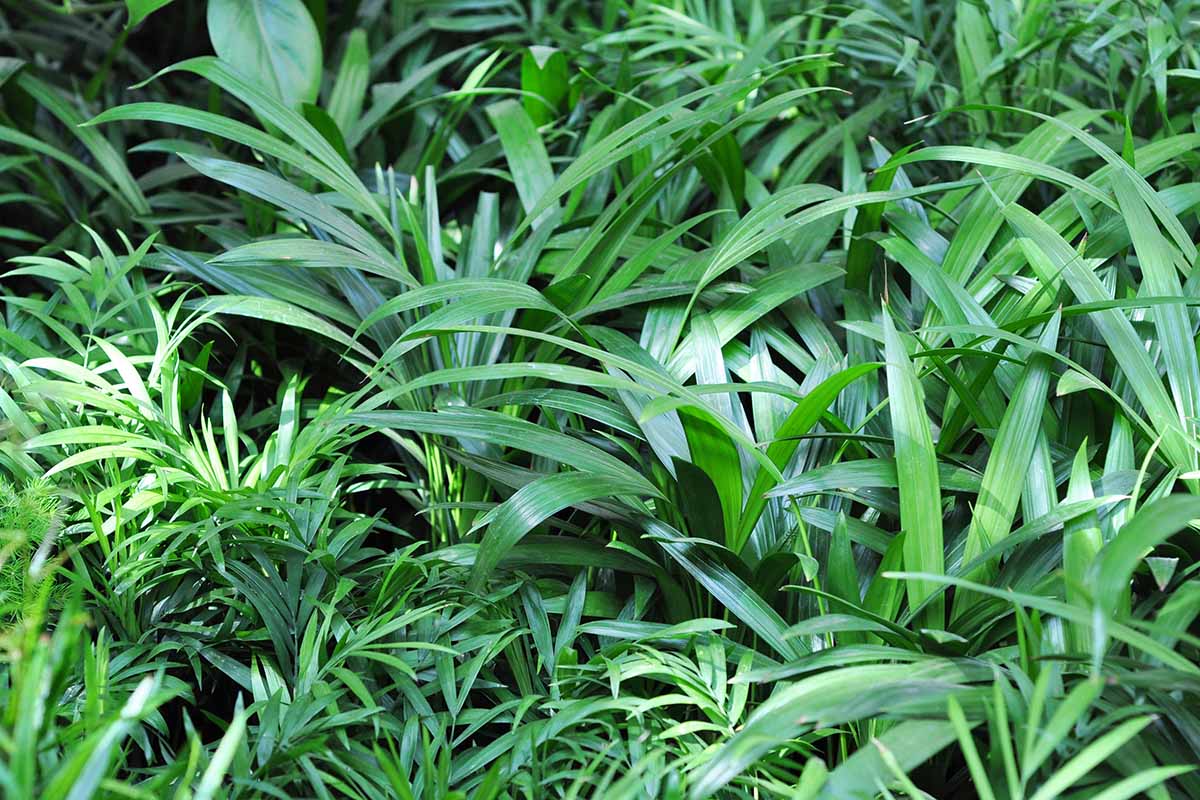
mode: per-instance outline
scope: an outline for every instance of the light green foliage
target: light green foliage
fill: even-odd
[[[1197,3],[936,0],[837,4],[779,0],[327,2],[307,0],[2,4],[0,20],[0,456],[0,796],[84,800],[723,798],[1048,800],[1200,797],[1200,498],[1200,368],[1197,357],[1200,101]]]
[[[37,605],[39,591],[47,582],[53,582],[52,556],[60,522],[59,518],[60,500],[46,481],[36,480],[19,487],[0,477],[0,584],[0,607],[9,619],[19,619],[29,605]]]

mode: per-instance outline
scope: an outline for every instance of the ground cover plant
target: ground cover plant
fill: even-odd
[[[828,3],[763,0],[360,0],[130,0],[123,2],[0,2],[0,288],[0,793],[11,798],[958,798],[1200,798],[1200,360],[1197,355],[1200,67],[1194,2],[1024,0]]]

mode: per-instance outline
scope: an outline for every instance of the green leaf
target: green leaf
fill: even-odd
[[[1022,754],[1021,766],[1023,783],[1027,785],[1030,780],[1070,734],[1072,730],[1084,717],[1098,698],[1103,688],[1102,682],[1096,677],[1078,683],[1060,703],[1051,718],[1042,727],[1040,719],[1031,721],[1027,738],[1028,745]]]
[[[342,130],[330,115],[323,109],[311,103],[302,103],[302,110],[305,118],[334,148],[349,165],[351,158],[344,140]]]
[[[306,311],[288,303],[270,298],[225,295],[211,297],[196,301],[189,301],[188,306],[203,314],[233,314],[283,324],[322,335],[373,359],[369,351],[337,327]]]
[[[568,74],[566,57],[560,49],[538,45],[529,47],[522,56],[521,67],[521,87],[523,94],[522,101],[526,111],[535,125],[543,125],[551,121],[565,100],[568,92]]]
[[[369,80],[369,54],[366,30],[356,29],[349,34],[343,57],[328,100],[327,109],[329,114],[339,127],[344,137],[348,138],[361,116]]]
[[[967,721],[960,705],[955,698],[951,697],[948,701],[948,717],[953,727],[969,771],[974,789],[981,800],[996,800],[990,784],[990,779],[986,771],[971,733],[971,726]]]
[[[202,776],[194,796],[195,800],[214,800],[226,778],[226,774],[233,763],[238,748],[242,743],[246,733],[246,713],[239,710],[224,733],[219,744]]]
[[[1181,297],[1185,294],[1178,278],[1178,267],[1188,268],[1183,256],[1174,248],[1161,233],[1152,213],[1127,176],[1118,173],[1112,177],[1112,184],[1143,275],[1142,290],[1145,294],[1164,297]],[[1200,373],[1189,310],[1183,303],[1155,306],[1152,313],[1175,405],[1185,425],[1200,417]],[[1196,464],[1196,455],[1193,451],[1192,466]]]
[[[744,726],[720,746],[715,755],[706,761],[692,789],[692,798],[707,798],[734,779],[766,752],[810,729],[837,725],[903,705],[906,690],[922,690],[923,699],[944,701],[958,689],[956,681],[970,678],[970,674],[951,662],[938,660],[923,664],[850,666],[811,676],[780,688],[751,715]],[[942,749],[956,738],[953,728],[948,722],[906,723],[917,726],[917,732],[899,725],[892,733],[907,734],[907,741],[899,749],[898,763],[910,767]],[[832,772],[823,797],[854,797],[866,787],[873,792],[878,773],[871,756],[878,760],[878,751],[863,747],[854,757],[859,763],[854,771]],[[888,738],[888,746],[899,739]],[[915,763],[910,756],[921,756]]]
[[[742,505],[742,485],[741,462],[736,446],[727,434],[705,417],[693,413],[690,409],[682,408],[680,414],[693,464],[705,472],[715,488],[720,501],[722,517],[709,521],[709,525],[720,525],[722,543],[729,545],[727,535],[735,530]]]
[[[1104,790],[1091,796],[1091,800],[1126,800],[1146,794],[1150,796],[1150,790],[1159,787],[1172,778],[1196,770],[1195,766],[1185,765],[1148,768],[1141,772],[1126,778],[1113,784]]]
[[[478,520],[476,527],[487,526],[487,530],[477,553],[470,581],[472,590],[480,590],[489,574],[513,546],[527,533],[553,515],[567,508],[602,498],[647,494],[647,487],[643,481],[633,481],[619,477],[576,472],[564,472],[543,477],[525,485],[504,502]]]
[[[531,422],[496,412],[467,408],[449,408],[436,412],[368,411],[350,413],[343,418],[346,423],[366,426],[372,429],[395,429],[421,433],[437,434],[448,437],[472,439],[515,448],[570,465],[581,471],[599,473],[622,481],[631,486],[641,486],[641,493],[654,496],[658,492],[644,477],[621,461],[599,448],[561,433],[553,432]]]
[[[488,117],[499,136],[511,175],[522,204],[527,213],[536,207],[554,182],[554,173],[545,147],[533,121],[522,105],[512,100],[504,100],[487,107]],[[551,212],[548,207],[533,223],[536,227],[548,218]]]
[[[827,589],[830,593],[847,601],[855,606],[861,605],[862,599],[859,578],[849,535],[845,514],[839,513],[831,538],[828,560],[827,573],[828,582]],[[848,645],[865,642],[864,637],[851,632],[838,635],[838,643]]]
[[[21,59],[9,57],[0,57],[0,89],[4,86],[10,78],[25,66],[26,62]]]
[[[125,159],[108,140],[97,131],[83,126],[84,120],[73,100],[65,97],[61,91],[37,78],[28,69],[17,73],[16,83],[42,106],[60,120],[79,140],[91,154],[99,168],[109,177],[119,196],[133,212],[141,214],[148,213],[150,208],[141,188],[131,173]],[[86,174],[92,172],[85,168],[81,171]]]
[[[1103,649],[1104,622],[1113,618],[1122,598],[1126,594],[1133,571],[1152,549],[1200,517],[1200,498],[1183,495],[1172,495],[1157,500],[1141,508],[1100,551],[1095,557],[1087,574],[1087,585],[1101,615],[1094,620],[1100,639],[1093,643],[1094,652],[1101,653]]]
[[[996,598],[1052,615],[1077,624],[1087,625],[1093,623],[1093,615],[1086,611],[1049,597],[994,587],[952,576],[937,576],[921,573],[889,572],[882,575],[896,579],[918,578],[937,581],[969,591]],[[1200,675],[1200,667],[1148,636],[1121,623],[1109,623],[1108,630],[1112,637],[1161,661],[1174,669],[1193,675]]]
[[[1163,438],[1162,448],[1177,466],[1188,470],[1195,457],[1195,452],[1185,441],[1177,412],[1162,384],[1158,371],[1149,357],[1141,339],[1126,316],[1118,309],[1096,311],[1091,317],[1110,350],[1115,363],[1128,379],[1130,387],[1140,401],[1156,430]],[[1035,215],[1019,206],[1008,205],[1003,214],[1017,231],[1049,258],[1052,267],[1061,272],[1066,283],[1081,302],[1094,303],[1112,300],[1111,295],[1074,249],[1061,236]]]
[[[128,12],[128,17],[127,28],[132,28],[137,26],[148,16],[158,10],[170,4],[173,0],[125,0],[125,4]]]
[[[394,263],[393,256],[366,230],[347,215],[321,199],[266,171],[229,161],[196,156],[182,155],[183,159],[201,174],[240,189],[300,216],[364,255],[372,257],[380,262],[382,266]]]
[[[920,381],[889,313],[883,314],[889,402],[899,487],[901,527],[905,534],[903,557],[906,568],[915,571],[938,573],[944,572],[941,494],[936,453]],[[945,626],[944,606],[939,600],[928,607],[925,613],[926,627],[940,629]],[[910,608],[918,606],[934,589],[932,585],[908,583],[907,591]]]
[[[1098,515],[1092,511],[1066,523],[1063,535],[1063,571],[1066,584],[1066,599],[1085,608],[1090,602],[1090,598],[1085,597],[1087,584],[1086,577],[1103,543],[1103,535],[1100,528]],[[1065,503],[1084,501],[1093,498],[1092,482],[1087,463],[1087,442],[1085,438],[1076,454],[1072,467]],[[1091,649],[1090,638],[1087,629],[1073,626],[1071,630],[1072,645],[1080,652],[1087,652]]]
[[[718,491],[709,474],[695,464],[677,457],[672,459],[680,498],[681,511],[687,524],[688,531],[694,536],[701,536],[726,546],[726,528],[723,522],[725,516]]]
[[[369,215],[385,230],[391,230],[392,222],[353,170],[349,168],[341,154],[316,130],[307,122],[298,110],[282,103],[272,91],[219,58],[204,56],[184,61],[162,70],[156,77],[175,71],[190,72],[211,81],[243,102],[266,122],[276,127],[326,169],[323,173],[314,172],[311,167],[300,163],[296,166],[345,194],[359,212]],[[276,138],[242,124],[234,136],[223,130],[213,131],[236,142],[245,142],[258,149],[264,149],[263,139],[275,141],[266,151],[278,156],[280,146],[287,146]],[[209,129],[203,125],[194,123],[194,113],[178,124],[193,124],[203,130]],[[203,122],[210,127],[220,125],[210,114]],[[248,127],[255,139],[243,138]],[[234,124],[232,120],[223,120],[226,126]],[[176,114],[183,116],[176,105]],[[351,147],[356,143],[348,138]]]
[[[288,107],[298,110],[302,103],[315,101],[319,89],[322,70],[322,54],[319,33],[308,10],[301,0],[208,0],[207,19],[209,38],[217,55],[241,72],[257,81]]]
[[[1050,376],[1050,359],[1039,352],[1031,355],[1011,400],[992,445],[967,537],[963,560],[969,562],[1010,533],[1025,479],[1028,474],[1042,415],[1046,407]],[[1061,316],[1057,313],[1046,325],[1038,341],[1041,347],[1052,350],[1057,341]],[[990,576],[994,570],[994,564],[990,563],[975,574]],[[961,607],[956,605],[956,616]]]
[[[809,432],[841,391],[856,380],[878,368],[879,364],[861,364],[839,371],[816,387],[798,403],[778,429],[775,438],[767,448],[766,454],[778,469],[782,469],[790,459],[800,443],[798,437]],[[779,483],[778,473],[774,474],[760,466],[748,494],[738,533],[731,549],[737,553],[744,547],[766,506],[766,493]]]
[[[1129,720],[1091,743],[1044,782],[1031,797],[1031,800],[1051,800],[1088,775],[1091,771],[1154,721],[1153,717],[1146,716]]]
[[[786,624],[776,611],[760,596],[707,549],[712,546],[698,547],[685,539],[679,532],[662,522],[647,517],[643,522],[643,529],[651,536],[703,587],[777,652],[785,657],[796,657],[802,651],[795,639],[789,639],[786,634]]]

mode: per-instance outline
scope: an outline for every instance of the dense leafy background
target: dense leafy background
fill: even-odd
[[[1200,368],[1197,353],[1200,60],[1195,3],[929,0],[835,4],[765,0],[480,0],[3,2],[0,14],[0,255],[8,260],[0,341],[0,792],[11,798],[570,798],[1200,798],[1200,527]]]

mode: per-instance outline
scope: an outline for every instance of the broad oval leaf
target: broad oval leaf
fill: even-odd
[[[302,103],[314,101],[318,92],[322,70],[322,56],[319,35],[311,16],[301,0],[210,0],[207,9],[207,21],[210,40],[218,56],[248,75],[255,77],[287,106],[297,109]]]

